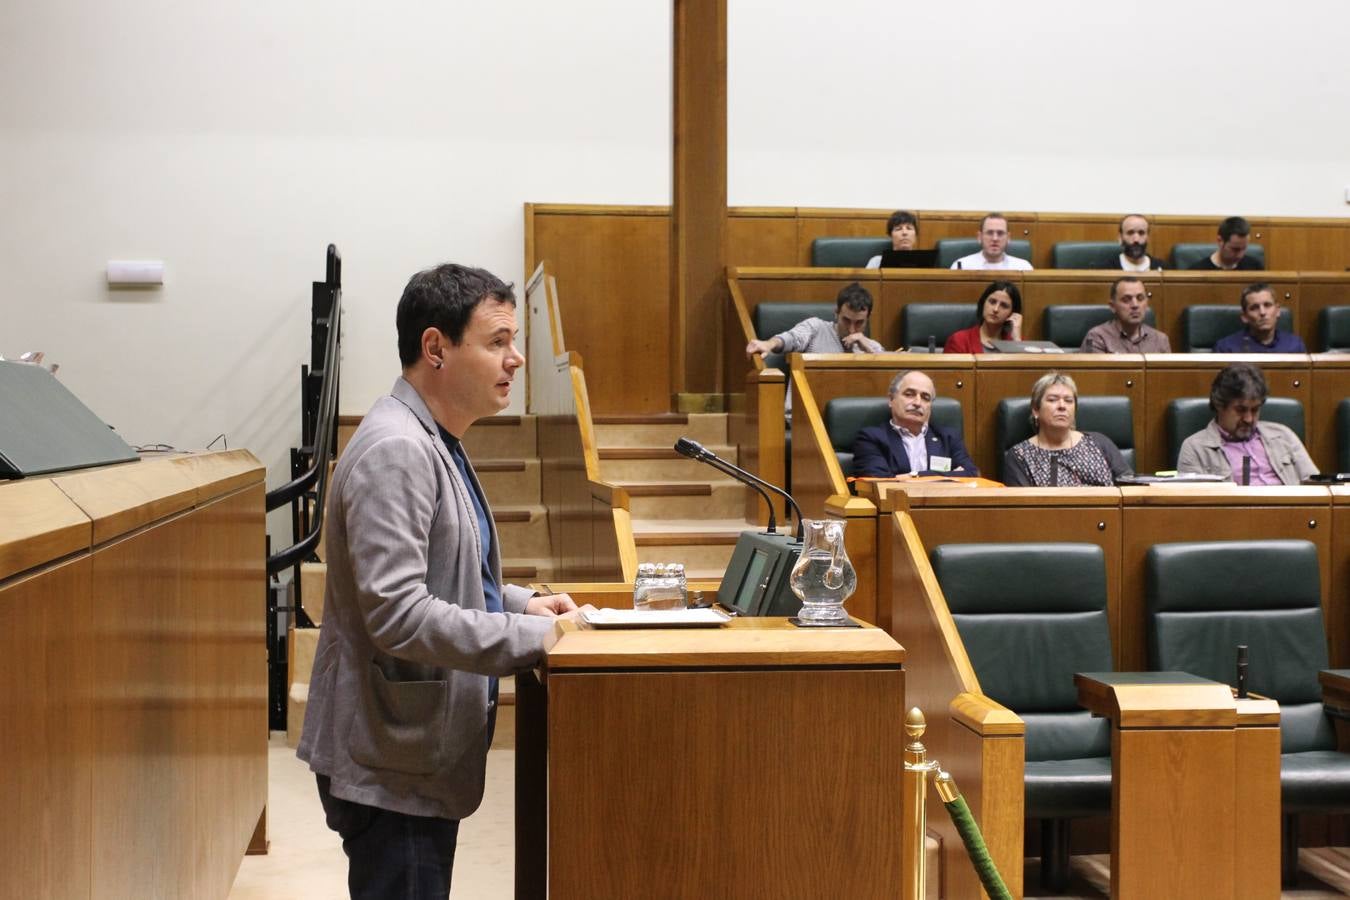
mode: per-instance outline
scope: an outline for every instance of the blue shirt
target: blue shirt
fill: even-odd
[[[438,425],[438,430],[465,484],[469,489],[470,497],[477,521],[481,544],[480,550],[481,574],[485,598],[485,607],[488,612],[503,613],[504,609],[501,588],[492,571],[490,564],[491,540],[492,532],[485,499],[481,495],[475,481],[469,475],[467,459],[464,454],[460,440]]]
[[[1283,332],[1277,329],[1271,344],[1263,344],[1253,338],[1245,329],[1220,339],[1213,348],[1215,353],[1307,353],[1306,346],[1300,337],[1291,333]]]

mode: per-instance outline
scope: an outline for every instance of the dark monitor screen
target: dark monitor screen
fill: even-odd
[[[744,616],[789,615],[793,612],[768,612],[792,606],[796,596],[784,600],[777,595],[788,589],[788,578],[802,546],[789,535],[762,533],[748,531],[741,533],[718,592],[718,603]]]

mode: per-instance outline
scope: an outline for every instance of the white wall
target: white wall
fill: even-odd
[[[322,276],[324,246],[335,241],[345,256],[344,413],[360,414],[397,374],[392,310],[405,280],[416,269],[446,259],[483,265],[523,287],[523,202],[669,203],[670,5],[619,0],[361,3],[280,1],[214,5],[135,0],[103,5],[52,0],[0,7],[0,354],[41,348],[62,365],[61,379],[131,443],[202,447],[220,432],[266,461],[272,487],[286,479],[287,448],[298,440],[298,368],[307,355],[309,282]],[[1210,11],[1194,4],[793,3],[729,0],[730,201],[734,204],[1157,211],[1344,216],[1343,188],[1350,183],[1350,80],[1339,42],[1350,30],[1350,8],[1332,1]],[[163,258],[169,275],[160,291],[111,293],[103,283],[104,263],[117,258]]]
[[[342,412],[357,415],[390,386],[398,371],[393,309],[405,281],[418,269],[447,259],[485,266],[523,288],[523,204],[528,201],[667,202],[669,195],[669,11],[658,5],[572,0],[567,3],[289,2],[206,4],[128,0],[106,5],[57,0],[43,4],[6,4],[0,16],[0,355],[40,348],[61,365],[61,380],[131,443],[201,448],[223,431],[231,447],[250,447],[269,467],[269,487],[288,479],[287,448],[299,441],[299,366],[308,356],[309,282],[322,278],[325,246],[334,241],[344,255],[344,365]],[[162,290],[111,292],[102,281],[107,259],[163,258],[168,272]],[[273,536],[289,534],[283,518],[272,518]]]
[[[1350,32],[1350,4],[1335,0],[1284,3],[1112,2],[875,2],[843,0],[809,4],[729,0],[729,194],[733,205],[794,205],[983,209],[1346,216],[1345,190],[1350,184],[1350,65],[1343,45]]]

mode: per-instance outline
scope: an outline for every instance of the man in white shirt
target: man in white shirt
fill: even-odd
[[[1145,272],[1162,268],[1161,260],[1152,259],[1147,253],[1150,223],[1143,215],[1131,214],[1122,218],[1119,228],[1121,251],[1118,257],[1120,270],[1136,272]]]
[[[982,219],[978,236],[981,247],[980,251],[958,259],[951,265],[950,269],[1018,270],[1030,270],[1034,267],[1027,260],[1007,255],[1006,251],[1009,239],[1008,223],[1006,217],[999,213],[990,213]]]

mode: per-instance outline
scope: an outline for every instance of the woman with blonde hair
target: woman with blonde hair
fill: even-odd
[[[1132,474],[1131,469],[1114,443],[1102,433],[1078,431],[1075,426],[1078,393],[1075,382],[1066,374],[1051,372],[1038,379],[1031,391],[1031,417],[1035,435],[1007,450],[1004,461],[1004,483],[1009,486],[1111,486],[1116,478]]]

